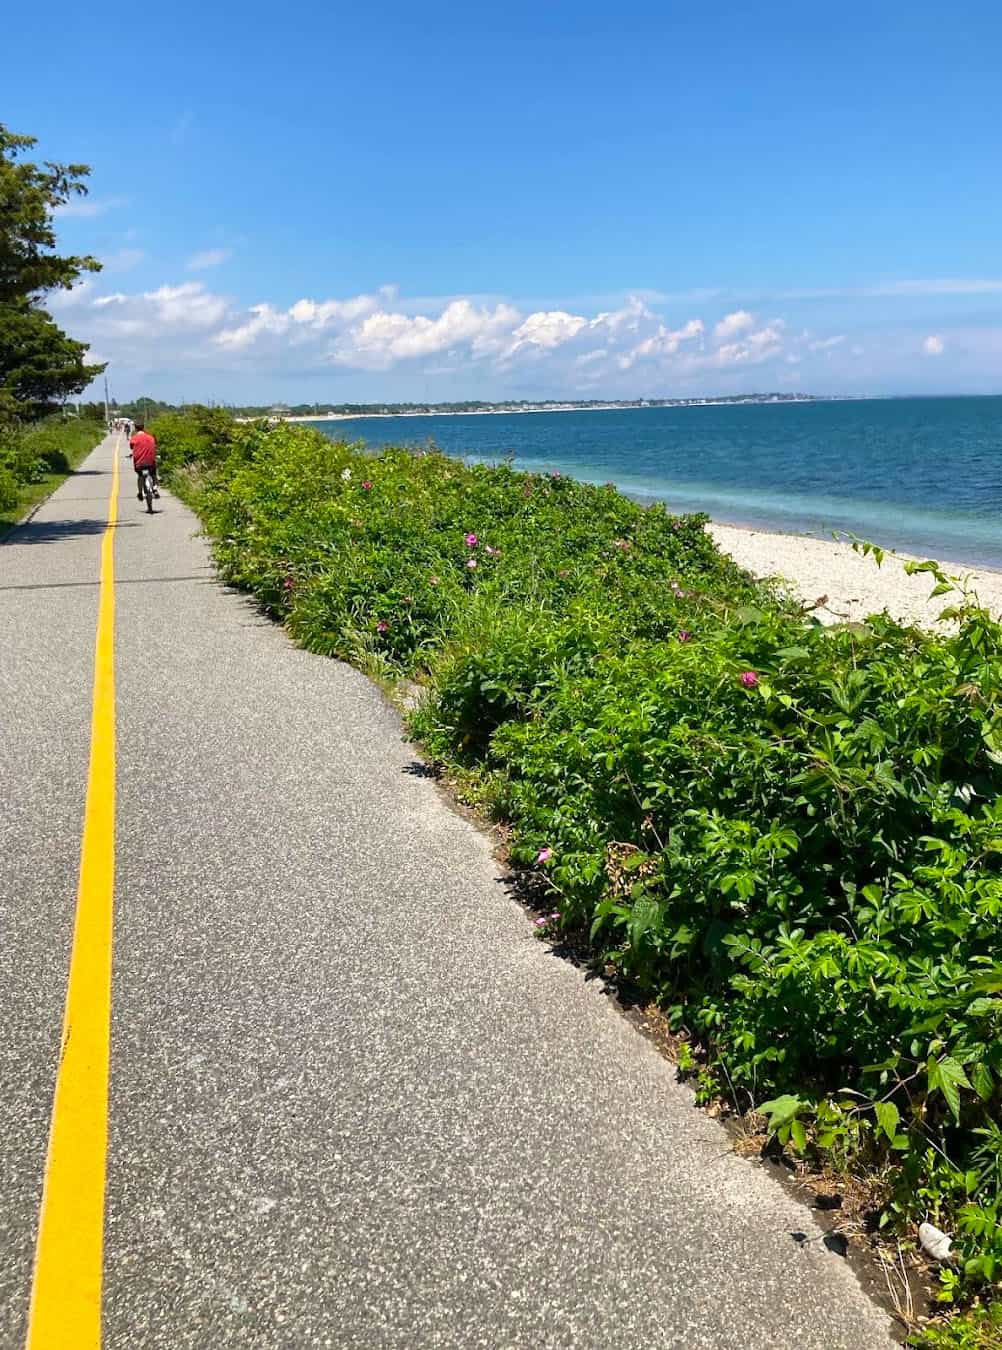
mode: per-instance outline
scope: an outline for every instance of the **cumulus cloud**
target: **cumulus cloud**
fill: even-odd
[[[477,358],[496,351],[519,317],[518,311],[506,304],[498,304],[492,309],[474,306],[469,300],[454,300],[435,318],[380,310],[369,314],[361,323],[350,328],[340,337],[331,354],[335,363],[365,369],[388,369],[396,363],[434,355],[460,347],[468,347],[472,357]]]
[[[717,349],[712,358],[715,364],[721,367],[744,365],[759,365],[780,354],[785,326],[782,320],[776,320],[767,326],[752,333],[736,342],[724,344]]]
[[[714,335],[717,339],[724,340],[735,336],[753,327],[755,322],[754,315],[742,309],[728,314],[715,325]]]
[[[91,343],[119,371],[206,373],[202,387],[214,386],[223,398],[235,380],[268,382],[308,376],[331,377],[358,374],[362,387],[388,397],[407,388],[407,379],[449,379],[441,394],[462,396],[467,389],[549,394],[584,388],[614,397],[777,388],[796,371],[803,371],[803,388],[851,390],[871,381],[875,363],[895,351],[902,371],[917,348],[931,357],[943,356],[947,345],[940,336],[901,330],[892,345],[859,347],[863,333],[820,333],[742,309],[704,319],[687,306],[653,302],[649,295],[634,295],[596,313],[583,306],[521,308],[498,296],[407,297],[391,287],[349,296],[302,296],[286,307],[262,298],[247,306],[193,277],[131,292],[118,275],[112,279],[87,277],[70,291],[53,293],[48,302],[71,334]],[[952,328],[951,354],[984,349],[984,337],[963,338]],[[347,393],[353,382],[335,386]]]
[[[670,330],[661,323],[654,332],[619,357],[618,362],[620,370],[627,371],[639,361],[665,359],[676,355],[683,344],[703,337],[705,330],[703,322],[694,318],[677,330]]]
[[[632,372],[637,383],[657,387],[661,381],[726,368],[763,364],[781,352],[785,330],[780,320],[755,328],[753,316],[741,311],[727,316],[710,333],[701,317],[687,317],[673,325],[640,294],[591,316],[569,309],[541,309],[526,313],[504,300],[457,297],[406,302],[392,287],[344,298],[301,298],[284,308],[265,301],[239,308],[200,281],[190,280],[132,294],[122,290],[101,293],[88,278],[61,300],[76,334],[112,353],[117,365],[151,361],[159,351],[163,360],[233,371],[293,372],[417,370],[425,374],[478,369],[506,380],[525,378],[557,384],[579,380],[619,389]]]
[[[185,264],[186,270],[192,271],[205,270],[222,264],[231,257],[231,250],[226,248],[213,248],[199,251],[192,255]]]
[[[224,318],[227,308],[225,299],[208,291],[201,282],[188,282],[175,286],[165,285],[143,294],[143,300],[149,305],[155,320],[170,328],[183,327],[203,328],[207,329],[215,326]]]

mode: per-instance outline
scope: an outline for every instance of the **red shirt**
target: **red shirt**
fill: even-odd
[[[134,434],[130,441],[130,448],[132,452],[133,463],[136,468],[155,465],[156,461],[157,449],[155,438],[144,430]]]

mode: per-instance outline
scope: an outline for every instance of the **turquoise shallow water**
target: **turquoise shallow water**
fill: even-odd
[[[447,453],[486,463],[511,456],[517,468],[561,472],[591,482],[613,482],[630,494],[664,500],[676,511],[703,510],[719,521],[825,536],[839,529],[920,555],[1002,568],[1002,397],[897,399],[501,415],[365,418],[315,424],[330,436],[381,444],[435,444]]]

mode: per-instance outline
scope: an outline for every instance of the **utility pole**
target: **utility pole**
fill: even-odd
[[[107,376],[105,375],[104,379],[105,409],[105,419],[106,425],[110,420],[109,404],[108,383]]]

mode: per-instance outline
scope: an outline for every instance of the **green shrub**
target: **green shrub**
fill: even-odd
[[[1002,1343],[1002,1300],[987,1306],[979,1306],[945,1324],[930,1327],[914,1338],[910,1338],[908,1344],[926,1350],[996,1350]]]
[[[67,474],[83,453],[97,445],[104,433],[104,425],[92,419],[52,417],[34,424],[22,424],[9,417],[0,417],[0,512],[11,511],[17,507],[24,488],[41,483],[50,475]]]

